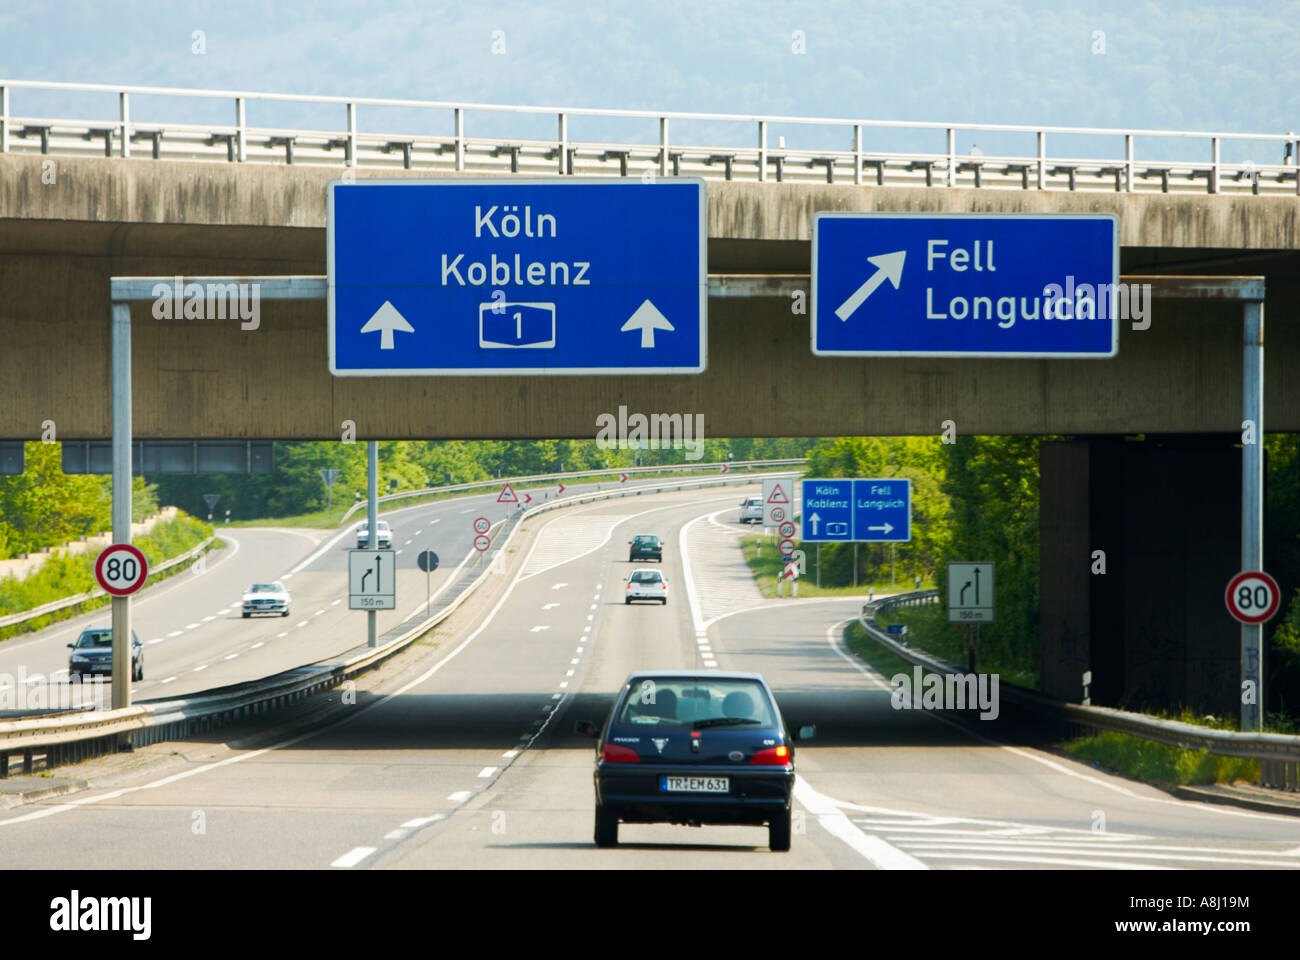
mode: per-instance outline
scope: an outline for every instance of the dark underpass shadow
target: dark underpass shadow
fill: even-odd
[[[316,721],[322,731],[294,744],[294,750],[360,750],[393,751],[518,749],[525,741],[533,749],[594,751],[596,741],[574,731],[575,722],[586,720],[602,726],[612,708],[616,693],[579,693],[557,700],[546,690],[521,693],[404,694],[390,699],[381,710],[368,709],[385,697],[362,691],[355,692],[355,703],[344,704],[338,689],[327,691],[302,702],[302,710],[315,705],[330,709]],[[800,689],[773,690],[791,735],[804,725],[816,725],[816,738],[798,742],[798,751],[851,747],[967,747],[980,743],[979,736],[1013,745],[1043,745],[1058,741],[1064,734],[1035,716],[1026,716],[1002,701],[997,719],[980,720],[978,711],[934,711],[894,708],[889,691],[873,688],[828,691],[811,684]],[[280,724],[279,711],[271,711],[258,719],[195,734],[185,739],[200,742],[246,741],[261,727],[271,730]],[[935,714],[956,723],[941,722]]]

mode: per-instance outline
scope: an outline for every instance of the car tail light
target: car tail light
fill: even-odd
[[[665,590],[666,592],[666,584],[661,584],[661,589]]]
[[[637,763],[640,759],[639,755],[634,749],[616,744],[606,743],[602,748],[601,759],[608,762],[630,762]]]
[[[784,765],[790,763],[790,755],[789,748],[784,745],[768,748],[756,752],[751,760],[751,765]]]

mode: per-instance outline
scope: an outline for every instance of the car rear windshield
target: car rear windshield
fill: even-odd
[[[635,543],[645,545],[656,545],[659,541],[657,536],[641,535],[635,537]]]
[[[662,726],[685,727],[713,721],[741,726],[774,728],[778,726],[767,693],[761,684],[754,680],[646,678],[634,682],[617,711],[615,724],[630,726]]]
[[[647,582],[657,582],[661,580],[661,574],[657,571],[635,571],[631,577],[632,582],[644,583]]]

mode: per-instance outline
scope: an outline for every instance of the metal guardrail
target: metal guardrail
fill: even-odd
[[[634,475],[728,468],[750,471],[754,468],[797,466],[806,463],[806,458],[790,458],[736,462],[718,462],[694,464],[678,464],[635,467],[618,467],[595,470],[507,477],[413,490],[377,497],[377,504],[384,504],[405,499],[492,488],[508,484],[522,484],[553,480],[568,480],[609,476],[619,473]],[[368,500],[362,499],[350,507],[341,518],[340,525],[346,524],[353,514],[368,507]]]
[[[77,712],[0,722],[0,779],[8,778],[12,755],[20,757],[23,774],[33,773],[37,756],[45,756],[45,769],[116,751],[125,737],[136,747],[205,731],[274,709],[318,691],[336,686],[396,655],[453,613],[492,572],[492,562],[485,552],[481,568],[455,597],[414,625],[403,624],[387,635],[387,642],[346,659],[303,666],[263,679],[176,700],[142,703],[118,710]],[[550,501],[514,514],[506,521],[510,529],[492,552],[503,556],[523,522],[549,510],[600,500],[700,487],[744,485],[762,477],[792,473],[731,476],[724,474],[701,479],[674,478],[641,487],[594,492]]]
[[[1175,747],[1204,751],[1213,755],[1260,760],[1262,785],[1288,791],[1300,791],[1300,736],[1220,730],[1099,706],[1087,706],[1057,700],[1012,684],[999,683],[1000,695],[1014,705],[1068,724],[1090,730],[1118,732]],[[859,622],[872,637],[900,657],[935,673],[966,674],[967,670],[911,646],[900,643],[880,628],[875,619],[875,615],[896,607],[938,602],[938,590],[927,590],[891,597],[865,604]]]
[[[1300,142],[1295,132],[1248,133],[904,121],[531,106],[34,81],[0,80],[0,153],[131,157],[142,143],[154,159],[304,164],[448,172],[639,176],[697,176],[711,179],[807,182],[869,182],[882,186],[928,186],[1118,192],[1300,193],[1296,163]],[[118,101],[113,115],[90,118],[15,112],[15,91],[111,95]],[[313,129],[249,124],[249,104],[335,105],[340,111],[339,126]],[[214,100],[228,102],[233,122],[225,125],[146,119],[132,108],[143,98],[179,99],[199,110]],[[519,116],[522,129],[536,127],[526,117],[555,118],[555,137],[469,136],[466,121],[469,114]],[[447,123],[445,134],[430,133],[434,123],[419,123],[401,133],[360,128],[361,108],[396,108],[442,115]],[[674,122],[748,126],[756,136],[746,144],[686,144],[669,138]],[[647,128],[642,141],[578,140],[570,136],[570,121],[576,118],[621,122],[643,120]],[[1032,139],[1033,150],[987,156],[976,148],[958,153],[958,134],[983,132]],[[844,134],[843,149],[770,144],[769,131],[788,128],[831,128]],[[1203,159],[1194,163],[1166,156],[1138,157],[1138,140],[1199,140]],[[1048,136],[1114,139],[1115,151],[1102,157],[1047,152]],[[899,131],[934,140],[934,150],[884,150],[886,135]],[[1224,144],[1246,147],[1253,157],[1236,163],[1221,160]]]
[[[33,608],[0,618],[0,628],[6,628],[51,613],[72,607],[90,600],[109,596],[106,591],[97,587],[88,592],[61,599]],[[218,538],[214,535],[209,537],[191,549],[154,567],[149,571],[148,580],[152,580],[155,575],[176,566],[186,562],[203,553]]]

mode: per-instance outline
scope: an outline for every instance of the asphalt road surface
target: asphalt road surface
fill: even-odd
[[[165,744],[148,748],[87,792],[16,808],[0,816],[0,861],[12,867],[377,868],[1025,868],[1300,868],[1300,823],[1290,818],[1187,802],[1030,746],[1002,743],[977,720],[957,722],[937,713],[892,708],[888,682],[842,650],[840,629],[860,609],[861,599],[762,600],[747,577],[736,545],[738,488],[607,501],[545,515],[533,521],[521,556],[496,592],[433,647],[408,655],[350,707],[339,706],[334,723],[257,748],[236,750],[209,743]],[[794,839],[790,853],[769,852],[764,828],[622,825],[619,848],[598,850],[593,843],[592,741],[572,733],[575,720],[601,720],[629,671],[646,668],[760,671],[774,688],[789,725],[817,723],[818,739],[799,746]],[[666,540],[667,606],[623,603],[628,538],[637,533],[656,533]],[[159,763],[140,763],[152,751],[179,754]]]

